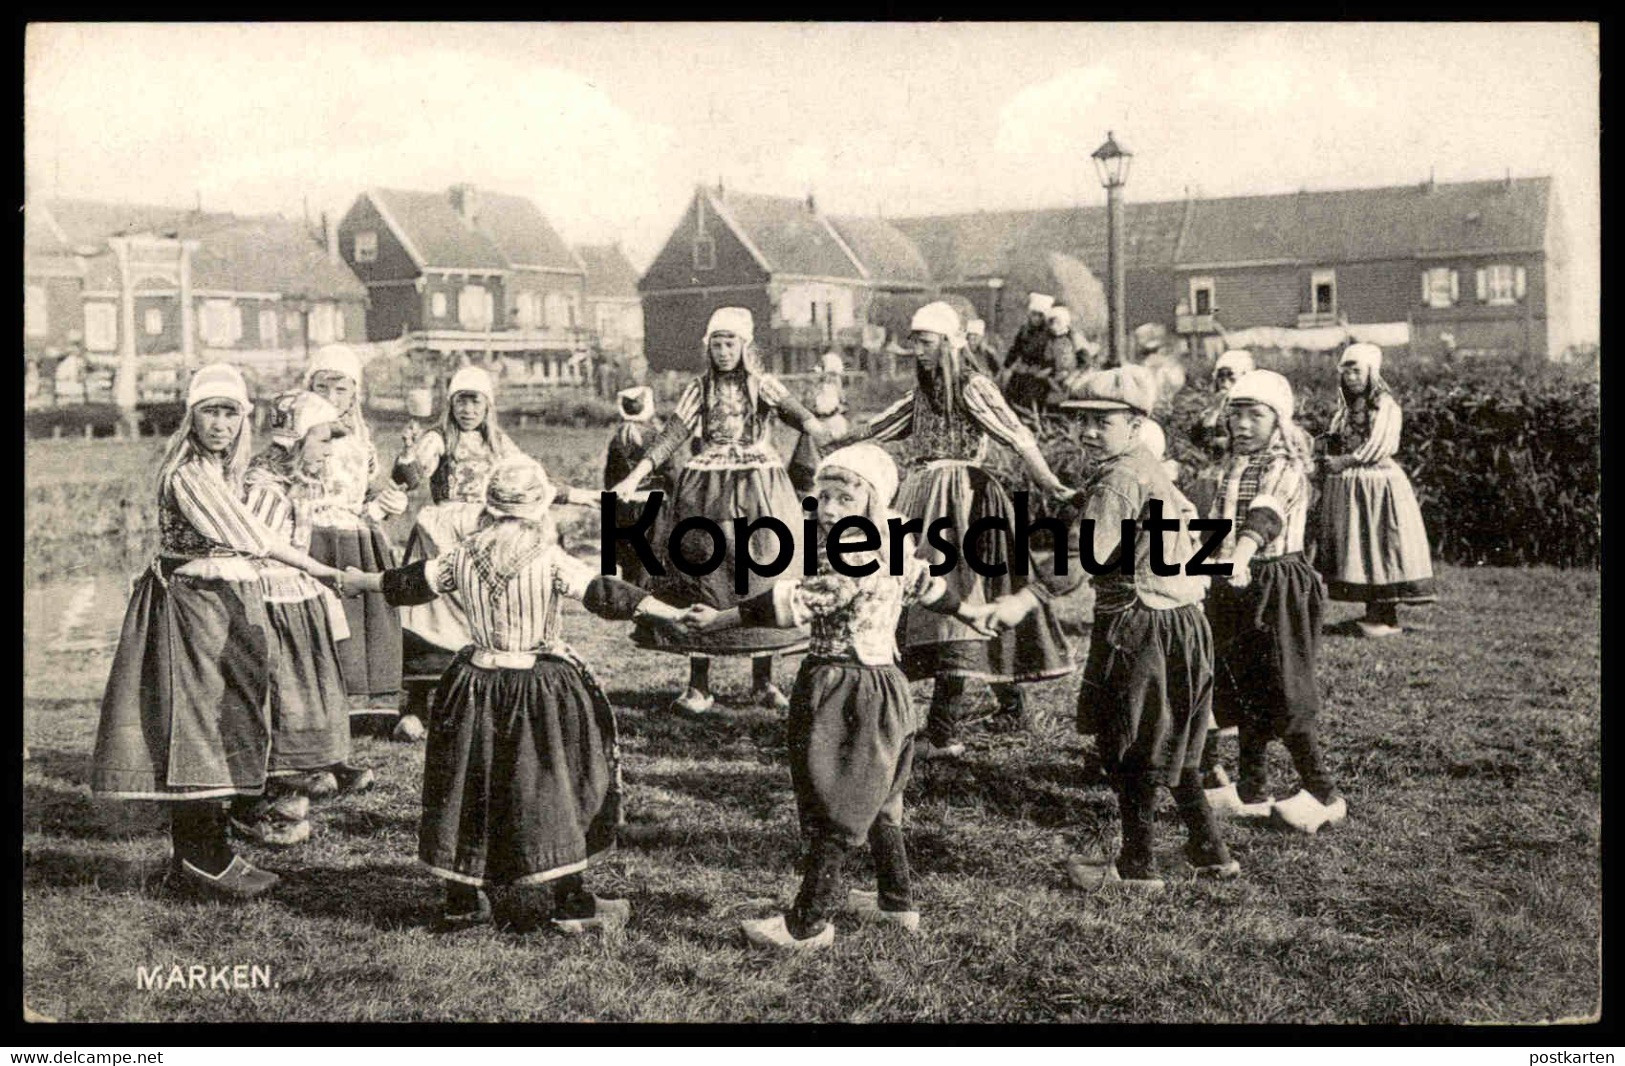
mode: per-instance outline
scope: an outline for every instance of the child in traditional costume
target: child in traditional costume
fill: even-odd
[[[624,921],[629,909],[624,900],[598,900],[584,885],[582,871],[612,848],[621,807],[615,720],[611,706],[592,674],[562,637],[562,598],[578,598],[594,613],[609,618],[679,620],[681,613],[615,577],[607,577],[562,551],[547,511],[555,491],[540,466],[527,459],[497,467],[488,481],[484,520],[477,532],[433,558],[380,574],[345,573],[358,589],[382,593],[392,605],[418,604],[455,591],[465,606],[471,644],[460,651],[438,686],[429,724],[419,857],[446,885],[442,928],[454,929],[490,921],[492,913],[486,886],[514,887],[512,925],[523,931],[549,922],[560,931],[574,933]]]
[[[692,616],[703,629],[724,629],[739,623],[793,627],[811,624],[811,645],[795,682],[787,724],[792,778],[806,850],[801,888],[789,913],[742,924],[750,942],[794,951],[827,947],[835,936],[829,918],[843,901],[862,919],[917,930],[920,913],[915,909],[902,830],[903,796],[913,761],[913,735],[921,724],[898,660],[895,633],[902,609],[913,604],[952,615],[960,605],[948,581],[929,575],[929,563],[908,552],[897,575],[891,571],[888,524],[899,475],[893,461],[878,445],[856,444],[826,455],[816,476],[820,538],[826,543],[837,523],[851,516],[864,516],[882,536],[878,550],[842,553],[847,565],[874,567],[866,576],[851,576],[832,569],[827,550],[815,578],[781,578],[772,588],[721,614],[697,607]],[[843,863],[849,852],[867,842],[876,868],[878,893],[844,892]]]
[[[622,420],[615,429],[606,450],[603,484],[606,490],[611,490],[630,474],[643,454],[654,444],[662,429],[656,418],[654,391],[646,385],[619,391],[617,398]],[[668,459],[665,466],[648,475],[638,486],[638,493],[661,491],[670,500],[682,467],[682,448]],[[616,562],[619,575],[627,581],[646,587],[649,579],[635,550],[629,543],[622,541],[616,544]],[[617,504],[617,520],[622,526],[634,523],[643,506],[640,499],[618,499]]]
[[[813,415],[820,420],[828,437],[841,437],[849,428],[843,385],[844,365],[841,355],[834,350],[823,355],[818,385],[809,405]],[[787,468],[792,483],[798,495],[804,497],[812,493],[816,472],[823,455],[817,436],[803,431],[798,440]]]
[[[1220,727],[1237,726],[1240,752],[1237,782],[1209,790],[1210,803],[1221,813],[1271,817],[1279,824],[1308,833],[1345,819],[1348,807],[1325,765],[1316,735],[1320,696],[1316,672],[1325,595],[1318,575],[1304,557],[1304,534],[1310,503],[1310,460],[1293,425],[1294,399],[1288,379],[1270,370],[1256,370],[1243,374],[1229,390],[1229,435],[1233,452],[1211,515],[1233,523],[1218,557],[1233,564],[1231,577],[1215,585],[1207,604],[1217,660],[1213,715]],[[1289,799],[1273,802],[1267,783],[1267,747],[1272,738],[1284,742],[1300,779],[1301,789]],[[1203,760],[1210,769],[1218,764],[1216,748]]]
[[[905,471],[895,508],[909,519],[921,519],[923,532],[941,517],[950,519],[949,538],[957,542],[978,520],[990,520],[1014,531],[1015,511],[1010,497],[985,465],[990,437],[1022,457],[1032,479],[1051,494],[1062,489],[1039,449],[1036,438],[1006,402],[996,383],[964,364],[964,339],[957,311],[940,301],[916,311],[911,323],[911,339],[916,351],[917,387],[879,415],[855,428],[841,443],[870,439],[900,443],[900,464]],[[1027,715],[1019,684],[1065,675],[1074,669],[1070,647],[1046,602],[1021,625],[990,640],[987,634],[939,612],[912,609],[905,613],[904,669],[912,679],[935,678],[929,718],[919,754],[923,757],[957,757],[965,751],[957,737],[967,681],[980,680],[993,685],[1002,719],[1019,724]],[[1001,536],[984,536],[978,547],[989,565],[1006,564],[1004,575],[980,576],[963,559],[948,577],[960,602],[978,604],[1023,590],[1031,579],[1010,573],[1008,542]]]
[[[322,396],[338,410],[345,434],[334,440],[323,470],[324,498],[316,503],[312,517],[311,556],[331,566],[378,573],[396,564],[395,550],[381,523],[386,517],[403,513],[408,505],[404,491],[392,485],[379,491],[372,486],[380,464],[362,412],[362,367],[356,351],[340,343],[323,347],[314,354],[303,381],[306,389]],[[400,713],[402,642],[399,616],[380,596],[375,594],[345,601],[351,636],[339,646],[340,662],[353,716]]]
[[[1256,368],[1252,353],[1244,349],[1231,349],[1223,353],[1215,363],[1212,378],[1213,401],[1201,414],[1190,430],[1190,441],[1203,450],[1208,461],[1193,476],[1187,496],[1203,515],[1210,512],[1229,456],[1226,394],[1239,376]]]
[[[1381,374],[1382,352],[1375,344],[1357,343],[1347,348],[1339,364],[1339,405],[1327,431],[1319,542],[1316,563],[1327,581],[1331,599],[1365,603],[1367,616],[1358,623],[1365,636],[1380,637],[1399,634],[1398,605],[1432,603],[1436,598],[1428,539],[1417,500],[1407,475],[1393,460],[1401,439],[1402,411]]]
[[[300,569],[275,560],[258,564],[272,637],[271,716],[275,739],[269,771],[272,786],[314,797],[364,790],[375,782],[373,770],[347,765],[350,752],[349,709],[336,644],[349,638],[348,620],[336,595]],[[295,550],[308,551],[311,535],[311,511],[323,492],[321,472],[333,440],[345,433],[337,411],[325,399],[311,392],[292,392],[276,398],[272,406],[269,447],[250,462],[244,478],[246,508]],[[309,822],[281,823],[272,818],[255,819],[234,818],[238,830],[263,843],[292,843],[309,835]]]
[[[495,466],[521,453],[518,447],[500,426],[495,404],[495,386],[487,369],[469,365],[454,372],[447,389],[447,407],[442,425],[420,433],[416,421],[409,423],[403,437],[405,447],[393,466],[393,480],[410,493],[427,479],[433,505],[452,501],[483,504],[487,480]]]
[[[1081,442],[1098,463],[1081,493],[1082,517],[1092,521],[1092,544],[1081,538],[1091,527],[1081,522],[1078,551],[1092,551],[1094,561],[1105,562],[1120,550],[1132,554],[1132,573],[1112,572],[1090,577],[1096,596],[1091,643],[1078,700],[1080,725],[1092,726],[1099,755],[1118,798],[1123,840],[1115,864],[1080,855],[1068,863],[1072,883],[1088,891],[1114,886],[1159,893],[1164,887],[1153,851],[1156,800],[1163,786],[1171,788],[1188,836],[1186,855],[1199,877],[1226,879],[1238,876],[1241,867],[1229,855],[1201,785],[1200,768],[1213,690],[1213,644],[1202,604],[1207,578],[1183,572],[1198,545],[1185,523],[1197,515],[1138,436],[1145,417],[1156,401],[1158,385],[1146,368],[1131,366],[1081,376],[1061,407],[1079,412],[1082,424]],[[1084,573],[1071,567],[1060,576],[1058,560],[1052,584],[1035,584],[997,600],[980,613],[994,628],[1013,626],[1046,599],[1083,581]],[[1161,561],[1180,570],[1165,577],[1151,570],[1151,540],[1142,523],[1156,511],[1179,527],[1161,532]],[[1121,544],[1121,522],[1137,523],[1133,545]]]
[[[342,575],[292,547],[241,503],[242,481],[251,453],[250,403],[241,374],[228,364],[212,364],[197,371],[189,382],[187,412],[158,471],[159,554],[134,586],[102,704],[92,771],[94,793],[125,800],[155,800],[170,803],[173,852],[171,878],[179,889],[217,898],[244,899],[269,891],[280,879],[231,852],[225,798],[259,797],[265,792],[268,768],[279,763],[277,745],[289,735],[275,728],[271,714],[273,637],[258,560],[269,558],[321,578],[336,579]],[[282,820],[298,822],[308,809],[308,798],[288,795],[268,804]],[[328,760],[337,750],[320,728],[311,761]]]
[[[804,432],[822,433],[820,422],[776,377],[758,370],[753,349],[754,323],[749,310],[729,306],[713,313],[704,336],[708,370],[685,389],[660,436],[613,492],[630,499],[648,476],[697,435],[703,445],[682,470],[674,495],[663,502],[653,547],[664,554],[675,526],[689,516],[710,519],[724,534],[721,564],[701,577],[692,573],[713,556],[714,540],[700,531],[689,532],[677,549],[686,566],[675,559],[663,559],[667,577],[653,586],[670,602],[726,609],[771,587],[771,578],[752,572],[744,596],[734,591],[735,557],[748,547],[734,542],[735,519],[775,518],[793,531],[800,528],[804,514],[783,462],[770,441],[775,416]],[[641,628],[634,639],[647,646],[690,656],[690,686],[674,705],[680,711],[702,715],[714,706],[708,680],[711,655],[747,655],[753,658],[754,703],[784,711],[789,702],[772,680],[772,654],[795,650],[806,642],[804,631],[755,626],[724,633],[671,635]],[[756,560],[771,560],[781,545],[768,530],[758,530],[752,535],[749,551]],[[797,572],[802,565],[799,538],[791,537],[789,572]]]

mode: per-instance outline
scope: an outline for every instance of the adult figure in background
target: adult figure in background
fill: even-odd
[[[916,388],[885,411],[855,428],[842,444],[868,438],[895,443],[904,479],[893,508],[907,518],[923,520],[922,531],[941,518],[950,519],[949,538],[957,543],[974,522],[986,518],[1014,530],[1014,506],[1002,486],[984,469],[990,437],[1021,455],[1034,482],[1052,495],[1065,491],[1040,452],[1035,437],[1009,407],[995,382],[968,365],[960,318],[951,306],[939,301],[918,310],[911,321],[911,339],[916,351]],[[1047,606],[993,639],[953,617],[911,609],[905,616],[904,669],[912,679],[936,678],[925,736],[917,752],[925,757],[962,755],[965,747],[956,740],[967,681],[980,680],[993,684],[1001,718],[1019,724],[1025,717],[1025,702],[1018,684],[1064,675],[1074,668],[1070,647]],[[977,605],[1026,588],[1030,580],[1007,572],[997,577],[982,577],[962,557],[948,578],[960,603]],[[982,537],[978,546],[984,559],[993,566],[1010,561],[1007,540],[997,535]]]
[[[1006,398],[1013,407],[1024,410],[1035,410],[1048,394],[1049,384],[1045,374],[1051,337],[1047,324],[1047,315],[1056,303],[1051,296],[1033,292],[1029,297],[1027,322],[1018,330],[1005,359],[1002,370]]]
[[[1326,580],[1331,599],[1366,604],[1366,616],[1358,623],[1363,634],[1374,638],[1399,634],[1398,605],[1431,603],[1436,599],[1429,545],[1418,502],[1407,475],[1392,459],[1399,446],[1403,412],[1381,374],[1382,351],[1375,344],[1357,343],[1347,348],[1339,364],[1339,405],[1326,434],[1322,507],[1316,563]]]
[[[648,385],[623,389],[616,395],[621,418],[607,446],[603,480],[604,489],[611,490],[631,473],[641,456],[651,448],[662,431],[662,423],[657,419],[654,391]],[[682,467],[683,449],[678,449],[664,466],[645,477],[638,487],[639,492],[662,491],[670,500]],[[623,580],[645,587],[650,579],[632,546],[624,541],[616,544],[616,565]],[[622,526],[633,524],[643,507],[637,499],[620,499],[617,503],[617,519]]]
[[[783,462],[770,440],[775,416],[803,432],[822,433],[818,420],[776,377],[758,370],[753,349],[754,323],[749,310],[730,306],[712,314],[703,342],[708,369],[685,388],[662,434],[614,490],[622,498],[633,497],[646,477],[698,437],[702,445],[680,474],[674,496],[664,501],[653,543],[663,553],[676,523],[692,515],[712,520],[724,535],[722,564],[702,577],[692,573],[713,556],[714,539],[696,530],[683,538],[677,550],[683,560],[662,560],[668,574],[653,587],[663,600],[683,606],[703,604],[723,611],[772,587],[773,578],[753,573],[744,594],[734,592],[734,558],[746,549],[754,559],[772,559],[779,550],[778,539],[768,530],[757,530],[749,547],[733,542],[734,519],[772,517],[799,532],[804,515]],[[806,644],[806,630],[753,626],[713,633],[676,633],[640,626],[634,639],[648,647],[690,655],[690,685],[673,706],[684,713],[705,714],[714,706],[709,683],[710,656],[747,655],[753,659],[753,703],[783,712],[789,701],[772,680],[773,655]],[[803,543],[792,535],[793,558],[786,573],[800,573]]]
[[[982,319],[971,319],[965,324],[967,355],[977,370],[995,381],[999,379],[1002,363],[998,354],[991,344],[986,340],[986,326]]]
[[[325,345],[313,355],[303,381],[306,389],[325,398],[337,411],[345,433],[334,440],[322,470],[323,497],[313,508],[310,553],[316,559],[335,568],[353,567],[367,573],[380,572],[397,564],[396,552],[381,523],[387,517],[404,513],[408,503],[404,490],[393,485],[380,489],[373,485],[379,469],[378,455],[362,412],[362,369],[358,353],[344,344]],[[401,690],[402,642],[399,614],[378,593],[347,599],[344,604],[351,636],[339,645],[340,661],[352,717],[373,714],[399,715]],[[421,725],[414,735],[399,739],[421,740]]]
[[[251,405],[242,375],[228,364],[210,364],[191,376],[183,422],[170,442],[157,474],[159,554],[135,582],[101,707],[91,779],[95,795],[124,800],[162,801],[169,805],[173,854],[170,877],[177,890],[236,901],[263,894],[279,882],[277,875],[257,869],[230,848],[225,800],[262,797],[279,735],[272,722],[273,634],[257,560],[274,560],[324,580],[342,577],[269,530],[242,502],[244,476],[252,454]],[[300,796],[283,814],[303,817],[309,801]]]

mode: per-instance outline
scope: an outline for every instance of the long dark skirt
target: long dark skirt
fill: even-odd
[[[907,679],[896,666],[870,666],[852,662],[808,659],[801,666],[791,695],[787,726],[791,771],[802,832],[808,836],[830,836],[853,848],[863,845],[874,823],[901,825],[904,790],[911,772],[914,734],[924,723],[912,702]]]
[[[260,794],[264,789],[272,737],[268,705],[273,647],[259,581],[246,561],[235,560],[245,570],[245,581],[177,576],[167,561],[141,575],[134,587],[103,699],[93,760],[92,787],[95,794],[123,799],[172,800]]]
[[[1316,674],[1325,598],[1321,580],[1301,553],[1292,553],[1278,559],[1252,562],[1252,580],[1246,588],[1234,589],[1225,581],[1215,581],[1207,600],[1216,660],[1213,707],[1215,719],[1221,727],[1240,726],[1279,738],[1295,723],[1313,720],[1319,713],[1320,693]]]
[[[761,466],[719,469],[688,466],[680,473],[674,495],[664,501],[651,545],[668,573],[651,583],[653,593],[678,607],[701,603],[723,610],[770,589],[778,577],[802,575],[803,511],[783,465],[767,464]],[[664,627],[640,625],[634,632],[634,641],[645,648],[683,654],[711,656],[763,655],[797,650],[807,643],[806,629],[746,626],[706,633],[683,634]],[[779,519],[791,532],[784,550],[789,566],[774,578],[750,572],[745,593],[734,592],[734,560],[747,546],[734,543],[734,519],[753,520],[767,516]],[[709,535],[689,530],[673,553],[667,552],[670,535],[678,522],[691,516],[711,519],[724,535],[720,563],[708,575],[691,573],[714,555],[714,541]],[[764,563],[776,557],[779,545],[773,533],[759,529],[750,537],[750,557]],[[686,562],[680,567],[672,553]]]
[[[339,645],[339,660],[352,713],[395,712],[399,707],[402,673],[402,637],[398,613],[378,592],[343,599],[351,636]],[[337,568],[354,567],[369,574],[395,567],[398,555],[380,525],[371,522],[362,529],[313,528],[309,555],[318,561]]]
[[[1042,604],[1019,624],[990,640],[955,618],[919,607],[906,610],[900,629],[905,664],[910,677],[957,676],[993,682],[1030,682],[1069,674],[1075,667],[1069,643],[1047,604]],[[942,516],[952,520],[948,538],[957,543],[972,523],[988,517],[1013,533],[1015,509],[1003,488],[982,468],[966,463],[945,463],[916,469],[908,475],[898,492],[895,509],[906,517],[922,519],[924,531]],[[946,576],[963,603],[980,604],[1027,588],[1032,577],[981,577],[965,562],[962,545],[960,564]],[[1008,543],[1004,535],[983,535],[977,544],[983,559],[992,564],[1009,563]]]
[[[1095,615],[1090,648],[1078,700],[1080,727],[1092,721],[1102,766],[1112,778],[1147,773],[1173,787],[1183,771],[1199,769],[1213,695],[1214,655],[1212,635],[1200,604],[1164,610],[1150,609],[1137,602],[1126,610]]]
[[[270,774],[302,772],[332,766],[347,760],[351,749],[348,703],[338,659],[338,650],[322,599],[314,598],[299,602],[267,602],[267,613],[276,647],[270,679],[270,704],[272,740],[269,768]]]
[[[540,656],[531,670],[484,669],[471,664],[472,648],[462,650],[442,679],[429,723],[419,856],[436,876],[468,884],[542,882],[578,872],[613,846],[621,807],[616,725],[610,704],[588,670],[572,658]]]

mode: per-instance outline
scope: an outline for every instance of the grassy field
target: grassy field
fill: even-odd
[[[423,749],[371,738],[358,741],[357,759],[380,768],[377,791],[318,808],[313,841],[291,852],[250,854],[287,878],[273,897],[240,908],[174,902],[161,886],[168,842],[155,807],[95,803],[88,792],[89,760],[109,649],[62,650],[30,633],[25,650],[25,725],[34,760],[24,765],[23,993],[30,1008],[62,1020],[324,1020],[1032,1022],[1532,1022],[1593,1016],[1600,999],[1600,580],[1595,572],[1444,569],[1440,604],[1407,617],[1414,630],[1393,642],[1328,637],[1322,670],[1326,748],[1351,802],[1350,822],[1315,839],[1233,826],[1229,834],[1245,877],[1222,886],[1188,881],[1171,804],[1164,809],[1159,852],[1174,881],[1162,899],[1084,897],[1067,887],[1065,855],[1115,832],[1115,808],[1085,741],[1070,728],[1076,676],[1033,690],[1055,724],[1025,736],[974,735],[965,761],[922,768],[911,787],[908,838],[927,935],[919,939],[842,922],[831,952],[781,961],[744,948],[735,920],[768,913],[793,895],[796,833],[781,719],[762,711],[729,708],[714,721],[692,722],[666,710],[683,677],[681,660],[634,651],[622,628],[570,611],[570,638],[596,668],[620,714],[631,820],[618,853],[591,875],[598,891],[632,899],[633,921],[614,939],[519,938],[487,930],[444,939],[429,933],[439,886],[413,863]],[[250,991],[137,989],[136,967],[266,965],[276,987]],[[56,449],[98,448],[104,477],[140,477],[151,461],[105,445],[53,444],[28,451],[31,486],[68,464]],[[564,431],[526,442],[564,478],[596,464],[603,431]],[[743,663],[717,668],[718,696],[739,699],[749,684]],[[1271,762],[1278,788],[1291,781],[1283,752]],[[869,877],[864,859],[853,860],[855,884]],[[1332,623],[1356,610],[1335,604]]]

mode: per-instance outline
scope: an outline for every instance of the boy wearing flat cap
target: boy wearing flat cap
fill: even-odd
[[[1077,856],[1068,864],[1072,881],[1085,891],[1114,886],[1159,893],[1164,887],[1152,850],[1156,800],[1161,786],[1171,787],[1188,834],[1186,854],[1200,877],[1232,878],[1241,870],[1225,848],[1203,790],[1199,769],[1213,689],[1213,641],[1202,604],[1208,579],[1183,572],[1198,544],[1186,523],[1196,515],[1140,435],[1158,393],[1155,378],[1143,368],[1130,365],[1076,378],[1061,406],[1081,420],[1081,441],[1098,463],[1093,474],[1075,498],[1086,521],[1079,524],[1077,552],[1092,551],[1095,562],[1106,562],[1119,550],[1123,523],[1134,522],[1134,541],[1120,546],[1132,554],[1132,568],[1092,576],[1096,603],[1089,654],[1079,698],[1080,729],[1093,718],[1097,750],[1119,798],[1123,843],[1115,865]],[[1056,560],[1055,577],[985,607],[987,625],[1008,626],[1045,600],[1080,583],[1084,576],[1076,560]],[[1167,577],[1152,570],[1151,533],[1161,536],[1160,563],[1179,568]],[[1144,520],[1156,517],[1174,527],[1147,531]]]

